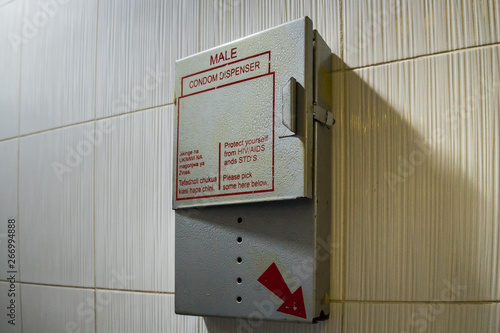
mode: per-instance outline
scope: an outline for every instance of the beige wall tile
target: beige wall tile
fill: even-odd
[[[343,1],[344,61],[349,67],[357,67],[380,63],[434,53],[500,42],[500,2],[496,0],[473,1],[465,0],[411,0],[407,1],[391,0],[361,0],[357,1]]]

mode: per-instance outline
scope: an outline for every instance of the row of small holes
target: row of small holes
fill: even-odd
[[[240,296],[239,295],[236,299],[237,302],[240,303],[242,302],[242,297]],[[242,278],[240,277],[237,278],[237,283],[240,284],[242,283]],[[241,244],[242,240],[242,237],[237,237],[237,242]],[[238,257],[237,260],[238,263],[240,263],[242,262],[242,258],[240,257]],[[237,221],[238,223],[242,223],[242,219],[240,216]]]

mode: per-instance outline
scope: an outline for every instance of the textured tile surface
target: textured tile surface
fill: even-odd
[[[498,300],[500,296],[498,267],[499,247],[500,198],[498,188],[500,181],[500,121],[498,112],[500,101],[500,46],[355,71],[347,74],[345,127],[346,135],[346,298],[363,300],[448,301],[440,296],[450,285],[461,286],[453,300]]]
[[[174,292],[174,221],[171,206],[171,140],[174,107],[163,107],[70,127],[0,142],[0,280],[6,279],[6,219],[18,217],[17,241],[23,282],[94,287],[94,277],[99,287],[153,292],[98,291],[83,289],[16,284],[17,305],[22,305],[24,332],[115,332],[385,332],[406,333],[429,332],[500,332],[499,224],[500,220],[500,45],[334,74],[333,82],[335,124],[333,128],[333,191],[331,300],[371,300],[376,302],[331,303],[330,321],[314,325],[262,322],[263,313],[254,313],[255,321],[174,315],[174,294],[153,294],[157,291]],[[500,0],[435,0],[333,0],[190,0],[186,1],[92,0],[0,0],[0,140],[30,133],[172,103],[175,60],[304,16],[309,16],[334,53],[350,67],[366,66],[419,56],[500,42]],[[0,332],[20,333],[21,307],[18,307],[16,326],[8,325],[5,314],[0,321]],[[0,307],[5,309],[10,284],[0,281]],[[482,301],[465,305],[455,301]],[[402,301],[406,303],[380,303],[376,301]],[[339,60],[334,62],[335,70],[342,66]],[[19,212],[17,217],[19,168]]]
[[[250,314],[251,319],[231,319],[225,318],[203,317],[200,318],[201,329],[200,332],[205,333],[231,333],[235,332],[250,333],[254,332],[265,333],[283,332],[292,333],[314,333],[341,332],[342,312],[342,305],[339,303],[330,303],[330,318],[327,322],[322,322],[313,325],[309,324],[288,323],[264,321],[268,309],[263,309]]]
[[[177,45],[177,59],[179,59],[197,53],[199,49],[199,29],[200,15],[199,11],[200,5],[198,4],[199,0],[177,1],[175,9],[178,15],[174,15],[174,20],[176,21],[177,37],[175,41]],[[171,82],[174,83],[174,74],[172,70],[171,75]],[[174,88],[172,85],[172,92]],[[174,67],[170,68],[174,70]]]
[[[88,120],[94,118],[95,97],[95,68],[97,13],[97,0],[50,1],[42,2],[35,0],[25,0],[23,31],[27,31],[26,36],[26,42],[22,48],[22,60],[20,122],[21,134],[25,134]]]
[[[19,284],[13,284],[6,282],[0,282],[0,292],[1,298],[0,305],[5,314],[3,314],[0,320],[0,331],[3,333],[21,333],[21,304],[20,289]]]
[[[19,106],[20,60],[22,40],[22,0],[17,0],[9,3],[4,2],[0,2],[0,74],[0,111],[0,139],[18,136]]]
[[[12,264],[19,273],[19,222],[17,216],[17,177],[18,143],[18,139],[14,139],[0,142],[0,224],[0,280],[6,280],[9,275],[6,271],[11,271],[8,265]],[[16,219],[14,233],[10,232],[7,223],[9,219]],[[10,249],[15,251],[14,256],[17,258],[9,258],[8,255],[13,255],[9,252],[9,243],[11,244]],[[14,238],[8,236],[13,234]],[[10,262],[7,260],[15,260]]]
[[[108,128],[112,128],[112,132],[104,137],[96,152],[96,274],[98,287],[155,291],[173,291],[174,285],[174,218],[171,206],[171,179],[173,106],[169,106],[104,120],[96,122]],[[121,281],[113,279],[115,272],[122,272],[127,278]]]
[[[479,332],[492,333],[500,331],[500,304],[445,304],[439,303],[431,304],[427,303],[413,304],[380,304],[346,303],[343,333],[371,333],[386,332],[409,333],[425,332],[434,333],[460,333]]]
[[[340,29],[340,2],[324,0],[319,1],[309,0],[276,1],[230,0],[213,0],[205,1],[201,0],[200,5],[200,51],[208,49],[249,35],[301,17],[308,16],[312,19],[314,26],[319,32],[331,48],[333,53],[340,57],[341,48]]]
[[[344,25],[344,62],[350,67],[356,67],[422,55],[474,46],[487,44],[500,41],[500,2],[496,0],[473,1],[465,0],[451,0],[447,1],[437,0],[418,1],[380,0],[362,0],[358,1],[344,1],[343,21]]]
[[[20,143],[20,182],[19,186],[20,208],[20,230],[22,258],[21,270],[24,266],[22,280],[26,282],[80,286],[94,286],[93,242],[93,151],[95,147],[93,141],[94,123],[89,123],[23,137]]]
[[[22,319],[23,329],[23,333],[60,332],[70,332],[91,333],[95,333],[95,318],[94,311],[95,303],[93,290],[72,288],[53,287],[32,285],[22,285],[22,303],[23,315]]]
[[[199,321],[198,317],[176,315],[174,311],[174,296],[163,294],[150,294],[136,293],[105,291],[98,291],[96,296],[97,306],[100,309],[97,314],[97,332],[113,332],[128,333],[145,332],[152,333],[175,332],[199,332]]]
[[[99,28],[97,70],[97,118],[173,103],[174,62],[181,50],[188,51],[193,48],[185,45],[195,44],[197,40],[190,32],[185,31],[179,36],[179,27],[185,20],[193,22],[193,15],[196,11],[181,9],[188,6],[191,2],[186,2],[154,0],[140,1],[132,0],[120,1],[100,1],[99,6]],[[178,11],[181,16],[176,15]]]

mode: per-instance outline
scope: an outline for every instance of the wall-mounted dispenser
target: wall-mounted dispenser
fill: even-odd
[[[178,314],[251,318],[309,323],[328,318],[329,308],[330,262],[329,243],[331,228],[331,126],[333,122],[331,94],[331,50],[313,28],[311,20],[306,17],[177,61],[176,66],[176,111],[174,148],[173,206],[175,210],[176,243],[175,268],[175,307]]]

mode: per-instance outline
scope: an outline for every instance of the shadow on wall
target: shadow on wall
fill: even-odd
[[[493,115],[492,123],[487,123],[488,116],[484,101],[490,97],[469,81],[481,80],[476,77],[467,78],[464,68],[455,69],[459,59],[453,56],[443,56],[361,70],[357,72],[347,71],[345,77],[345,105],[342,124],[345,141],[345,240],[346,275],[345,295],[348,300],[423,301],[491,300],[497,298],[492,293],[496,275],[495,259],[490,257],[498,234],[492,200],[478,190],[493,185],[485,183],[495,169],[485,164],[486,151],[495,149],[493,138],[498,136],[498,117]]]
[[[454,56],[441,56],[432,58],[362,69],[355,72],[348,69],[334,74],[333,94],[338,101],[338,109],[334,110],[336,121],[333,137],[335,150],[333,184],[342,188],[341,198],[333,198],[334,216],[332,231],[341,230],[345,233],[343,248],[345,261],[343,275],[346,300],[399,301],[467,301],[496,299],[498,295],[496,252],[498,214],[493,202],[497,192],[498,153],[487,153],[498,149],[499,120],[490,107],[484,108],[491,95],[484,96],[485,87],[496,87],[494,78],[468,78],[464,70],[453,68]],[[242,319],[203,318],[208,332],[340,332],[341,313],[334,308],[339,303],[331,303],[330,321],[312,325],[279,323]],[[408,330],[417,329],[417,325],[428,325],[445,310],[441,307],[439,311],[400,319]],[[482,89],[468,84],[465,91],[456,86],[472,80],[484,82]],[[332,267],[342,267],[333,255]],[[498,105],[498,92],[492,98]],[[339,285],[341,281],[332,281],[332,285]],[[352,329],[358,324],[349,323]],[[488,155],[493,162],[488,165]],[[471,104],[471,96],[477,97]]]

